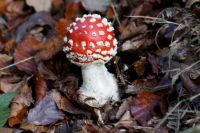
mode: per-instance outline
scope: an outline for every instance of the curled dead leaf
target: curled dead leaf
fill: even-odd
[[[45,82],[44,75],[39,71],[36,72],[35,88],[35,98],[37,102],[42,100],[44,97],[46,93],[47,89],[46,80]]]

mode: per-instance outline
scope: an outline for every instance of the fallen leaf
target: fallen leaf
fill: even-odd
[[[15,132],[15,129],[11,128],[0,128],[0,133],[11,133]]]
[[[5,48],[3,49],[7,52],[10,52],[13,48],[16,43],[15,44],[15,40],[10,40],[8,41],[4,44]]]
[[[50,40],[44,44],[42,45],[34,45],[33,47],[35,51],[36,49],[37,53],[35,56],[36,63],[37,62],[41,60],[47,60],[51,58],[56,54],[61,51],[62,51],[63,45],[64,45],[63,41],[62,36],[58,36],[54,38],[55,39]]]
[[[148,54],[148,58],[146,59],[150,62],[152,69],[153,73],[158,74],[159,70],[158,62],[155,56],[149,53]]]
[[[147,92],[142,92],[138,94],[136,98],[132,101],[132,105],[130,109],[131,110],[131,114],[133,115],[134,120],[138,121],[141,125],[146,126],[148,121],[151,117],[151,113],[152,113],[154,109],[157,105],[160,99],[160,96],[153,94],[155,93]]]
[[[135,26],[137,25],[133,22],[129,24],[122,30],[121,36],[120,34],[120,39],[125,39],[138,35],[146,32],[147,30],[147,25],[143,25]]]
[[[36,76],[35,83],[35,98],[37,102],[42,100],[46,94],[47,88],[46,82],[44,78],[44,75],[39,71],[37,71],[35,75]]]
[[[93,0],[81,0],[81,2],[84,8],[89,11],[92,12],[94,11],[105,12],[110,4],[110,1],[108,0],[95,1]]]
[[[66,26],[67,28],[70,24],[71,22],[72,24],[73,20],[70,20],[62,18],[60,19],[59,20],[56,24],[56,29],[57,35],[61,35],[64,36],[66,35],[68,31],[66,30]]]
[[[64,119],[64,114],[60,111],[57,109],[56,104],[52,98],[50,97],[52,96],[46,95],[34,108],[29,111],[27,119],[28,123],[38,125],[45,125],[52,124],[59,120]]]
[[[16,93],[17,92],[10,92],[8,93],[7,93],[0,95],[0,106],[1,104],[0,109],[0,113],[1,111],[0,116],[0,127],[3,127],[7,120],[9,116],[10,111],[9,107],[11,100],[15,97]]]
[[[80,2],[69,2],[67,3],[65,9],[66,7],[66,10],[64,14],[65,17],[64,18],[73,22],[77,16],[80,16],[83,12],[83,10]]]
[[[18,1],[14,1],[10,3],[9,4],[6,9],[9,14],[11,14],[11,16],[16,16],[24,14],[24,11],[23,10],[25,5],[24,1],[20,0]]]
[[[32,91],[30,87],[29,88],[26,81],[23,81],[23,85],[21,86],[20,91],[15,97],[12,101],[11,105],[11,109],[8,121],[8,125],[12,127],[13,126],[19,124],[21,124],[23,119],[25,118],[23,117],[27,114],[28,108],[31,104],[33,102],[32,95]]]
[[[15,50],[14,55],[14,62],[16,63],[23,60],[31,57],[35,55],[36,51],[33,48],[34,45],[39,45],[39,42],[33,37],[30,36],[26,38],[23,42],[19,44]],[[21,63],[16,65],[18,69],[25,72],[29,74],[33,74],[36,70],[36,64],[33,59],[27,61],[23,63]]]
[[[36,11],[38,12],[43,11],[50,11],[52,3],[52,0],[26,0],[27,5],[32,6],[35,10]]]
[[[21,78],[14,76],[7,76],[5,77],[1,77],[0,80],[0,92],[5,92],[3,93],[11,92],[15,92],[21,85],[23,81],[21,81]]]
[[[44,36],[49,39],[50,38],[54,37],[56,33],[55,32],[55,27],[54,29],[55,25],[55,22],[51,15],[50,14],[50,13],[42,11],[43,12],[38,12],[31,15],[28,19],[28,20],[21,24],[21,25],[17,27],[15,39],[16,43],[18,43],[22,41],[27,35],[30,31],[32,29],[37,26],[44,27],[46,31],[47,34]]]
[[[11,127],[15,126],[13,125],[21,124],[23,119],[25,118],[23,117],[27,114],[28,108],[27,107],[23,107],[15,117],[12,117],[8,119],[8,125]]]
[[[135,40],[128,40],[124,42],[122,46],[121,51],[136,50],[137,50],[141,49],[146,48],[152,44],[153,44],[154,40],[150,39],[149,39],[146,37],[141,39]]]
[[[146,70],[147,69],[147,65],[146,58],[144,57],[140,57],[140,60],[139,60],[135,62],[134,62],[133,66],[134,64],[134,68],[138,76],[142,76]]]
[[[137,125],[136,121],[133,119],[129,110],[127,110],[123,115],[120,120],[116,123],[115,122],[115,127],[120,128],[125,128],[129,129],[131,127],[135,125]]]
[[[64,1],[62,0],[52,0],[52,6],[53,10],[58,11],[59,11],[64,3]]]
[[[116,118],[119,119],[120,119],[127,110],[129,110],[133,100],[133,97],[129,97],[125,99],[124,99],[122,104],[120,106],[116,114]]]
[[[22,129],[26,131],[30,131],[34,133],[36,132],[37,133],[47,133],[49,129],[49,127],[44,126],[40,126],[32,124],[27,123],[23,123],[20,125],[20,129]]]
[[[39,62],[38,65],[38,71],[43,75],[45,80],[53,80],[54,81],[58,79],[58,76],[49,69],[46,67],[46,66],[43,62]]]
[[[10,64],[13,58],[12,56],[9,56],[5,54],[0,54],[0,68],[2,68]],[[8,69],[6,69],[2,71],[6,72],[10,72],[9,71]]]
[[[0,13],[4,13],[6,11],[6,7],[10,4],[9,3],[13,1],[14,0],[1,0],[0,3]]]
[[[69,101],[66,97],[61,95],[58,91],[54,90],[50,93],[50,94],[52,98],[53,98],[57,105],[59,109],[60,109],[67,112],[73,114],[77,114],[75,115],[80,114],[87,114],[87,115],[89,114],[85,111],[81,109],[80,109],[74,105],[73,104],[73,103]]]

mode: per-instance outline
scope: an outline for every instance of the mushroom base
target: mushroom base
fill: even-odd
[[[93,63],[82,67],[82,71],[83,83],[79,90],[79,99],[81,103],[86,104],[92,107],[101,107],[107,103],[109,101],[118,101],[119,99],[118,89],[117,82],[113,74],[109,73],[107,70],[107,69],[104,64],[100,63]]]

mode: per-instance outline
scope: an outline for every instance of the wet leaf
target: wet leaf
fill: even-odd
[[[9,107],[11,100],[15,97],[16,93],[17,92],[11,92],[7,93],[0,95],[0,113],[1,111],[0,116],[0,127],[2,127],[6,122],[8,118],[10,111]]]
[[[39,12],[40,11],[50,11],[52,3],[52,0],[26,0],[27,5],[32,6],[35,10],[35,11]]]
[[[50,96],[46,95],[34,108],[29,111],[27,119],[28,121],[28,123],[38,125],[45,125],[52,124],[59,120],[64,119],[64,114],[60,111],[57,109],[56,104],[52,98]]]

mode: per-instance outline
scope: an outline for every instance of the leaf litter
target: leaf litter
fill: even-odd
[[[199,118],[200,102],[199,94],[200,90],[200,35],[199,0],[180,1],[156,0],[145,0],[141,1],[123,0],[119,1],[113,0],[105,0],[104,2],[85,0],[66,1],[60,0],[38,1],[20,0],[16,1],[12,0],[0,0],[0,7],[0,102],[5,101],[0,104],[1,131],[8,132],[12,131],[51,132],[71,132],[76,133],[85,132],[127,132],[162,133],[198,130],[200,122]],[[66,27],[76,19],[86,13],[98,13],[107,18],[111,21],[115,29],[116,38],[118,39],[118,52],[116,57],[106,64],[107,69],[117,76],[120,95],[120,101],[113,104],[108,103],[103,107],[99,109],[100,113],[93,108],[79,103],[77,97],[77,91],[82,83],[82,76],[80,68],[70,63],[62,51],[63,43],[63,37],[67,32]],[[185,130],[190,127],[194,127],[198,127]]]

